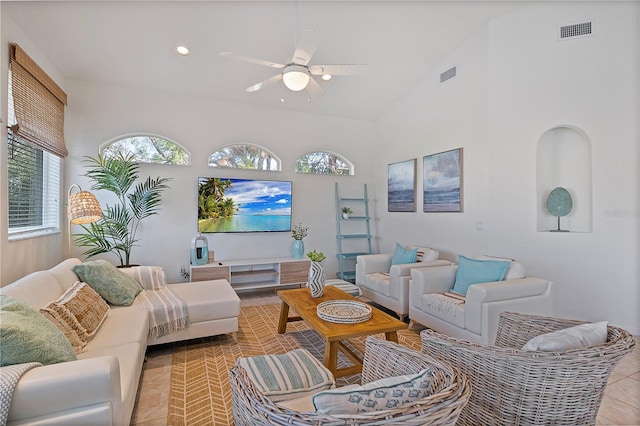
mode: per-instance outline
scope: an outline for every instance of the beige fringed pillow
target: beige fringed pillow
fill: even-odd
[[[75,318],[74,316],[67,312],[59,312],[55,306],[55,302],[52,302],[39,310],[44,316],[60,330],[71,344],[76,354],[81,353],[85,351],[85,347],[88,341],[88,337],[82,327]]]
[[[89,338],[93,336],[105,320],[109,310],[109,306],[98,293],[85,283],[81,282],[76,282],[54,303],[55,309],[63,315],[69,314],[73,316],[82,327]]]

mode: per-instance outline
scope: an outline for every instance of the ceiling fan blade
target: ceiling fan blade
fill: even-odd
[[[331,74],[332,75],[358,75],[365,74],[368,70],[368,66],[363,64],[336,64],[332,65],[313,65],[309,67],[310,74],[315,75]]]
[[[239,60],[243,61],[257,64],[274,68],[281,69],[285,67],[285,65],[269,61],[259,59],[236,54],[229,52],[220,52],[220,56],[228,57]]]
[[[282,74],[280,73],[253,85],[245,89],[245,91],[251,93],[251,92],[255,92],[270,84],[277,82],[282,80]]]
[[[319,85],[313,77],[310,77],[308,84],[305,89],[309,92],[309,94],[315,97],[317,97],[321,96],[325,94],[325,90]]]
[[[292,63],[306,66],[308,64],[319,45],[320,41],[319,35],[314,30],[305,30],[298,40],[294,54],[292,58]]]

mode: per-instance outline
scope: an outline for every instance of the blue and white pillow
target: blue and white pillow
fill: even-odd
[[[392,265],[403,264],[416,263],[417,257],[418,248],[411,248],[407,249],[400,244],[396,242],[396,247],[394,252],[392,256]]]
[[[358,387],[345,390],[340,388],[319,392],[313,396],[313,404],[316,411],[328,414],[355,414],[359,413],[394,409],[400,406],[426,397],[431,394],[431,388],[434,372],[430,369],[424,369],[417,374],[398,376],[378,380]]]
[[[460,255],[459,262],[456,274],[454,286],[451,291],[459,294],[465,296],[469,287],[474,284],[493,282],[497,281],[501,281],[505,279],[511,263],[507,261],[481,260],[468,258],[464,256]]]
[[[245,369],[249,378],[260,391],[269,399],[274,402],[287,400],[313,394],[320,391],[334,387],[335,381],[332,373],[318,360],[305,349],[296,349],[284,354],[270,355],[262,355],[250,357],[240,357],[235,364]]]

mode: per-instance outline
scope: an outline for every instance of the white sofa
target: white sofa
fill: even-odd
[[[13,395],[8,415],[8,425],[71,425],[129,425],[133,410],[147,345],[164,343],[237,331],[240,301],[236,293],[225,279],[170,285],[171,289],[187,303],[191,324],[189,328],[173,333],[148,343],[149,315],[137,298],[130,307],[110,307],[106,318],[84,352],[79,354],[77,360],[38,367],[29,371],[21,377]],[[71,268],[82,261],[75,259],[68,259],[51,269],[32,273],[0,289],[0,293],[15,297],[32,307],[38,309],[57,299],[68,287],[79,279]]]
[[[423,268],[427,267],[452,265],[452,261],[438,260],[439,251],[423,247],[420,262],[392,265],[393,253],[386,253],[356,256],[356,275],[355,284],[361,288],[362,295],[368,299],[395,312],[402,321],[409,312],[409,282],[411,278],[411,269],[418,267]]]
[[[454,287],[458,265],[440,267],[412,269],[409,296],[409,315],[410,319],[438,332],[456,338],[483,344],[494,344],[500,313],[504,311],[541,315],[553,315],[552,291],[552,283],[548,280],[526,276],[523,264],[512,260],[504,280],[471,285],[468,289],[464,303],[450,303],[445,300],[434,300],[434,296],[439,297]],[[487,257],[479,257],[487,259],[496,259]]]

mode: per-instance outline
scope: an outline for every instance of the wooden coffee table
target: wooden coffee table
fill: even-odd
[[[372,318],[364,322],[352,324],[343,324],[330,322],[320,319],[317,315],[317,305],[322,302],[332,300],[360,300],[333,286],[327,286],[324,290],[324,295],[319,298],[312,298],[308,288],[291,289],[278,291],[278,295],[282,301],[278,330],[279,334],[285,333],[288,322],[303,320],[325,340],[324,365],[333,373],[335,378],[356,374],[362,371],[362,359],[342,343],[343,340],[355,337],[384,333],[387,340],[398,342],[397,331],[408,327],[405,323],[391,316],[372,306]],[[338,347],[353,362],[354,366],[337,369]],[[289,308],[294,309],[300,316],[289,317]]]

